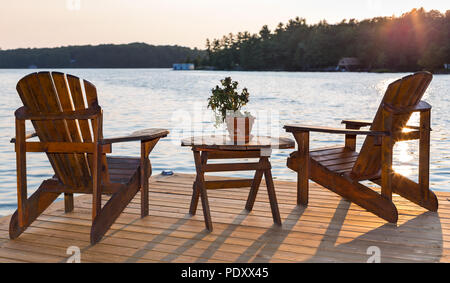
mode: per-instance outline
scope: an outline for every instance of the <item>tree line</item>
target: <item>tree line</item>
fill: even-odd
[[[89,45],[83,46],[73,46],[54,48],[43,48],[4,50],[0,52],[0,68],[102,68],[165,68],[172,67],[172,63],[184,63],[196,58],[200,58],[205,56],[205,51],[177,46],[155,46],[142,43],[130,43],[132,44],[115,45],[109,44],[94,46]]]
[[[297,17],[286,24],[280,23],[272,32],[266,24],[256,35],[247,32],[225,35],[222,39],[207,40],[206,47],[208,55],[200,64],[212,66],[217,69],[234,70],[279,70],[296,71],[323,70],[337,65],[340,59],[344,57],[354,57],[358,58],[364,70],[379,71],[413,71],[425,69],[433,72],[444,68],[444,64],[450,63],[450,9],[444,14],[436,10],[426,11],[421,8],[413,10],[398,17],[379,17],[358,21],[354,19],[344,20],[336,24],[329,24],[324,20],[312,25],[308,25],[305,19]]]

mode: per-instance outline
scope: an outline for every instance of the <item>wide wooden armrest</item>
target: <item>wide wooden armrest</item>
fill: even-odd
[[[371,126],[372,124],[372,122],[371,121],[361,120],[344,120],[340,123],[350,126],[363,127]]]
[[[157,138],[161,138],[167,136],[170,132],[166,129],[152,128],[148,129],[147,129],[134,132],[130,135],[126,136],[110,138],[106,138],[101,141],[102,144],[109,144],[123,142],[138,141],[142,141],[153,140]]]
[[[295,125],[285,125],[284,128],[287,132],[293,132],[291,133],[300,132],[319,132],[336,134],[355,135],[381,136],[388,136],[389,134],[390,133],[379,131],[372,131],[368,130],[366,131],[362,130],[342,129],[338,128],[322,127],[315,126]]]
[[[27,131],[25,135],[25,139],[29,139],[37,136],[37,133],[33,130],[29,131]],[[16,138],[14,136],[12,139],[11,137],[10,143],[14,143],[16,142]]]

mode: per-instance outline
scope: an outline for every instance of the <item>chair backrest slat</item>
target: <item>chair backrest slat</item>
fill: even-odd
[[[93,107],[98,105],[98,99],[96,90],[95,86],[91,83],[85,80],[84,81],[84,85],[86,100],[88,107]],[[106,156],[107,155],[103,154],[101,160],[102,170],[104,174],[102,175],[103,181],[104,182],[108,182],[110,181]],[[99,138],[103,139],[103,132],[101,132]]]
[[[62,111],[75,111],[69,90],[67,81],[63,73],[59,73],[53,72],[52,75],[54,83],[61,107]],[[74,154],[73,157],[74,165],[76,172],[76,177],[79,181],[78,186],[89,186],[90,182],[90,175],[87,157],[86,154]],[[66,120],[66,130],[68,134],[68,138],[70,142],[83,142],[81,136],[78,120]]]
[[[383,118],[383,104],[386,103],[399,108],[417,106],[421,99],[432,79],[432,75],[427,72],[418,72],[413,75],[407,76],[394,82],[389,85],[372,123],[371,130],[376,131],[390,131],[395,132],[400,131],[404,128],[411,117],[412,113],[394,114],[392,121],[392,129],[384,129]],[[375,137],[368,136],[364,142],[357,160],[352,170],[352,175],[358,178],[373,176],[379,173],[381,169],[381,147],[375,143]]]

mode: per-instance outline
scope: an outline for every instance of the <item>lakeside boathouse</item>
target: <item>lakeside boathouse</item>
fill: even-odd
[[[195,65],[191,63],[185,63],[181,64],[178,63],[174,64],[173,65],[173,70],[195,70]]]

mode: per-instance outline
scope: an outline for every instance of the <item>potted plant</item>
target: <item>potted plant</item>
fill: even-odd
[[[208,108],[210,108],[216,113],[216,126],[221,123],[225,122],[230,136],[235,142],[240,141],[248,142],[252,136],[250,135],[255,119],[249,112],[241,112],[242,107],[248,103],[249,99],[249,93],[246,87],[239,94],[237,90],[238,86],[238,82],[232,81],[231,77],[227,77],[221,81],[221,86],[217,86],[212,89],[212,94],[208,99]]]

